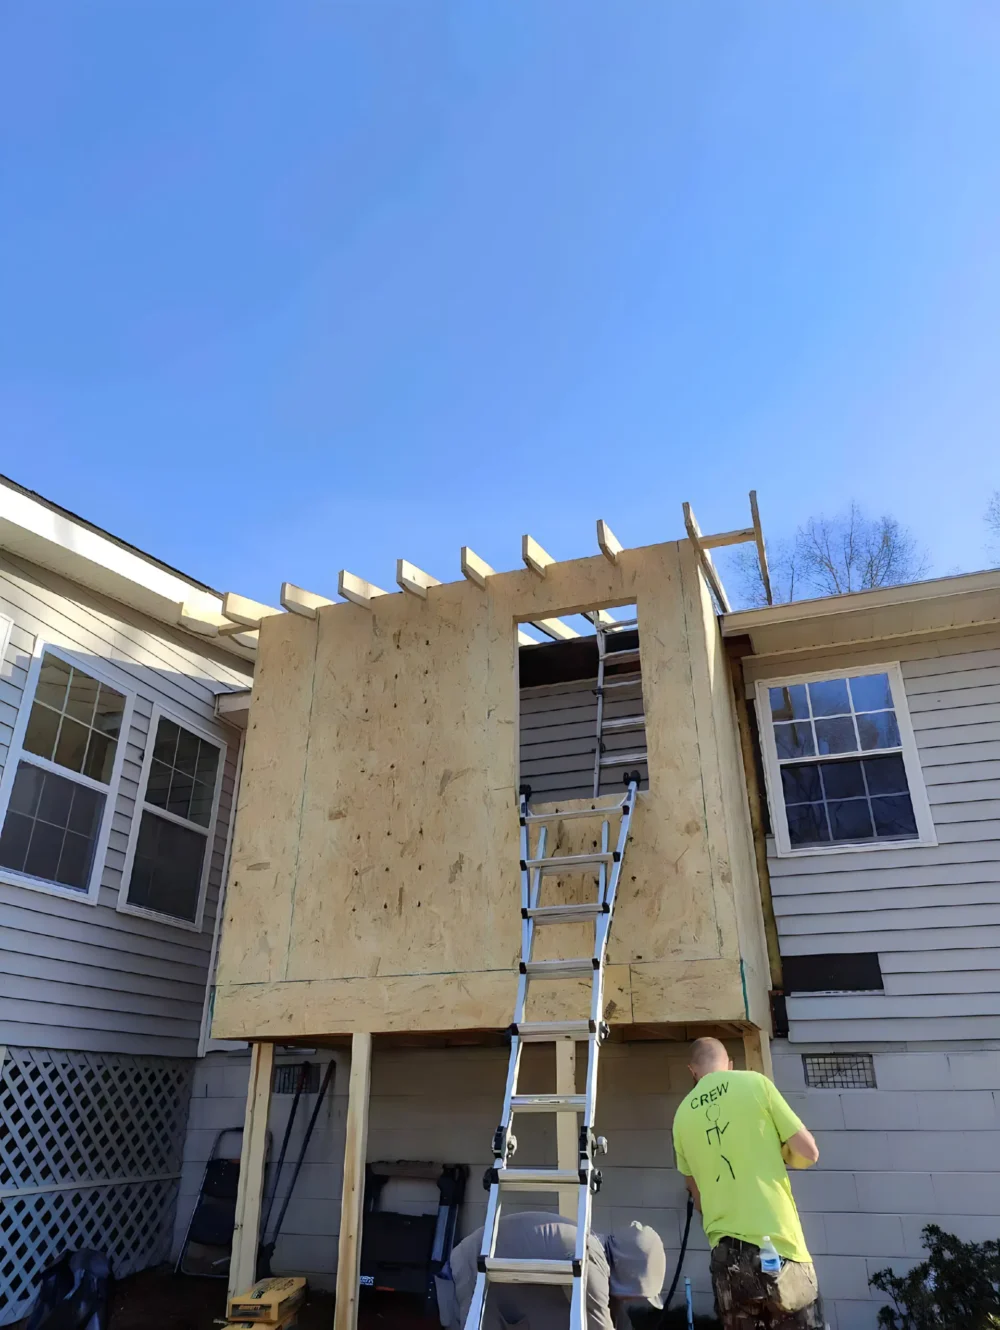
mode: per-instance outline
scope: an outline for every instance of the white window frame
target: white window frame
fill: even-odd
[[[222,783],[227,754],[227,743],[211,732],[155,702],[152,709],[119,893],[117,907],[119,912],[149,919],[188,931],[200,933],[203,927],[203,920],[215,840]],[[162,912],[131,904],[128,895],[142,816],[146,812],[206,836],[206,844],[195,918],[190,921]],[[219,757],[209,825],[204,827],[158,806],[147,802],[145,798],[160,718],[168,720],[218,749]]]
[[[91,657],[85,657],[52,642],[36,638],[9,751],[0,784],[0,831],[5,821],[16,774],[22,760],[43,770],[81,784],[105,795],[105,806],[95,844],[93,864],[86,891],[78,890],[0,866],[0,882],[21,887],[66,899],[97,905],[107,859],[109,840],[118,799],[126,748],[130,740],[135,694],[122,678],[94,663]],[[43,656],[50,654],[124,696],[125,704],[111,777],[106,784],[26,751],[23,742],[34,702]]]
[[[841,664],[822,670],[757,680],[756,687],[758,725],[761,741],[765,778],[777,853],[782,858],[876,852],[937,845],[937,840],[906,698],[903,678],[898,661],[886,664]],[[887,674],[901,741],[900,745],[917,831],[915,838],[876,840],[862,842],[791,847],[768,689],[880,673]],[[876,756],[884,750],[865,750],[856,756]]]

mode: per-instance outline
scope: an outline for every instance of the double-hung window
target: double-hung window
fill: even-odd
[[[222,745],[155,710],[151,723],[150,742],[145,755],[141,804],[137,806],[120,901],[120,909],[164,916],[184,926],[200,929],[205,887],[209,870],[222,766]]]
[[[99,887],[108,818],[120,763],[120,748],[127,709],[126,695],[61,653],[45,647],[36,663],[34,692],[27,713],[22,712],[20,748],[5,775],[6,804],[0,836],[0,867],[16,874],[30,884],[44,884],[93,898]]]
[[[802,676],[757,684],[757,698],[772,813],[779,854],[801,853],[905,843],[934,844],[933,830],[898,666],[892,665],[833,674]]]

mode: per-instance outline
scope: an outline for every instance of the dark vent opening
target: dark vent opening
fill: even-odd
[[[851,1089],[877,1088],[872,1054],[866,1053],[838,1054],[803,1054],[803,1063],[806,1083],[810,1088]]]
[[[273,1094],[294,1094],[298,1088],[304,1066],[305,1072],[304,1093],[314,1094],[318,1092],[320,1080],[320,1067],[318,1063],[290,1063],[277,1065],[273,1068],[272,1089]]]

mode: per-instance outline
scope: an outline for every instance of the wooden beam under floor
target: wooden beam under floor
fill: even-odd
[[[361,1244],[363,1218],[372,1048],[372,1034],[355,1032],[352,1037],[343,1180],[334,1323],[334,1330],[356,1330],[358,1317]]]
[[[256,1271],[268,1132],[268,1121],[274,1053],[274,1044],[257,1042],[251,1045],[251,1063],[242,1144],[231,1261],[228,1286],[230,1298],[245,1291],[256,1282]]]

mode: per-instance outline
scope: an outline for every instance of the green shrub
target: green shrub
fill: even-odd
[[[1000,1327],[1000,1241],[993,1240],[982,1243],[965,1243],[931,1223],[923,1230],[923,1244],[929,1256],[903,1276],[896,1276],[890,1268],[876,1272],[869,1281],[873,1286],[891,1297],[893,1306],[885,1306],[879,1311],[878,1322],[885,1330],[992,1330]]]

